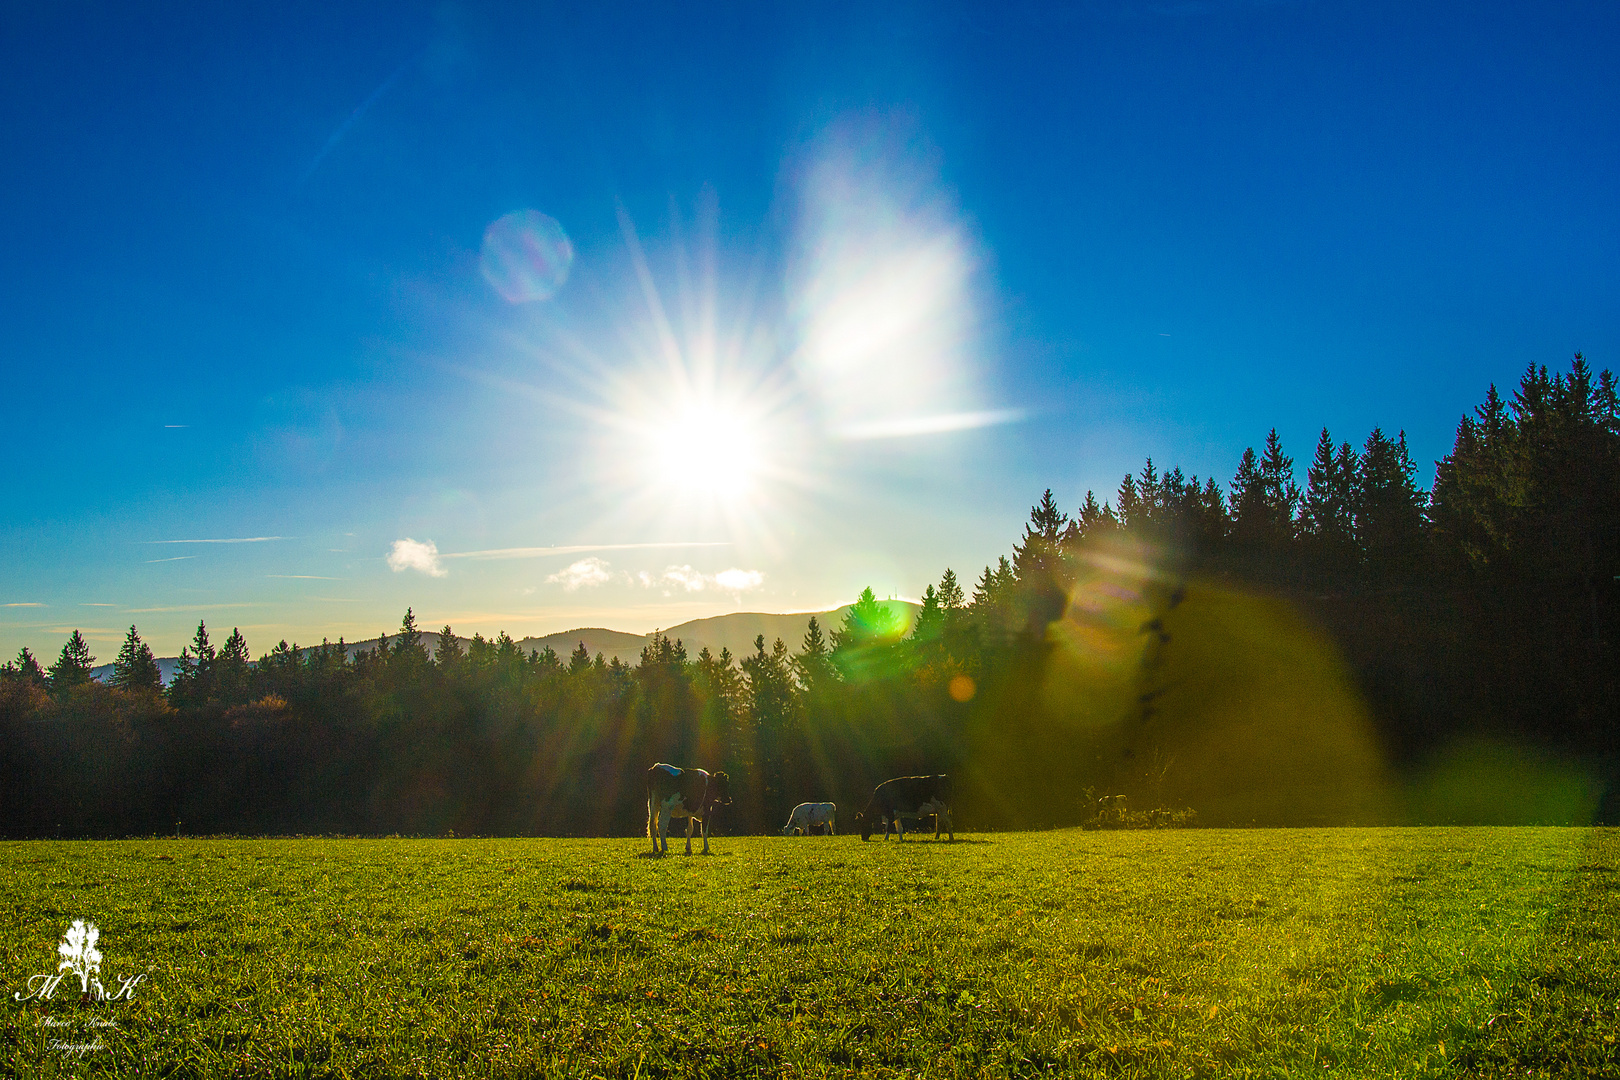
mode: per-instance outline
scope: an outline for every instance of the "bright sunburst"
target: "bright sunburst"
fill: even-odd
[[[713,404],[693,403],[680,408],[664,422],[655,421],[646,437],[654,482],[687,495],[730,501],[747,497],[763,467],[764,444],[752,420],[740,409]]]

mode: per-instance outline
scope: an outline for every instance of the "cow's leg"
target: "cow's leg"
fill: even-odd
[[[673,816],[667,807],[660,810],[659,819],[659,838],[661,845],[661,854],[667,854],[667,833]]]
[[[650,793],[648,798],[647,819],[647,834],[652,844],[652,850],[655,855],[659,853],[657,833],[657,813],[654,796]]]
[[[954,842],[954,831],[950,812],[948,809],[943,812],[945,830],[948,834],[951,841]]]
[[[941,815],[937,810],[934,815],[935,831],[934,836],[935,840],[939,839],[941,828]]]
[[[702,853],[706,855],[710,854],[709,845],[709,832],[707,815],[699,821],[702,834]]]
[[[897,815],[895,819],[896,828],[899,841],[904,842],[904,817]]]
[[[828,835],[836,835],[836,830],[833,816],[829,817],[826,824],[827,824]]]
[[[688,855],[692,854],[692,848],[691,843],[693,826],[695,818],[691,815],[687,815],[686,840],[686,845],[685,854]]]

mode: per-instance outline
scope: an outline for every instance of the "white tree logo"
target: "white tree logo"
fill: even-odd
[[[26,991],[12,994],[15,1001],[35,1000],[41,1002],[52,1000],[61,982],[69,975],[77,977],[81,987],[81,1000],[94,1002],[132,1000],[135,988],[148,977],[145,973],[116,977],[117,989],[109,995],[99,978],[103,956],[97,946],[101,930],[94,924],[80,918],[71,924],[57,950],[62,959],[55,974],[41,974],[29,978]]]
[[[58,968],[59,972],[66,970],[79,978],[82,993],[89,994],[92,984],[96,987],[96,999],[102,999],[106,994],[98,979],[102,957],[101,952],[95,947],[100,935],[99,927],[80,919],[73,922],[58,949],[59,954],[64,957]]]

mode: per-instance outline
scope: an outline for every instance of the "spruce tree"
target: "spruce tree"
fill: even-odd
[[[433,657],[435,665],[447,671],[456,668],[464,658],[464,652],[450,625],[446,624],[440,632],[438,642]],[[551,653],[554,662],[555,654]]]
[[[1423,543],[1424,511],[1428,496],[1415,484],[1415,466],[1410,457],[1403,430],[1397,439],[1391,439],[1375,427],[1364,445],[1358,470],[1355,509],[1355,530],[1365,558],[1377,569],[1396,571],[1410,568]]]
[[[931,584],[926,587],[921,604],[913,625],[911,640],[918,643],[936,640],[943,630],[944,614],[936,588]]]
[[[110,683],[117,688],[129,691],[160,691],[162,687],[161,672],[150,648],[140,637],[136,628],[132,623],[121,649],[114,662]]]
[[[216,652],[210,641],[205,622],[200,620],[192,644],[182,648],[169,689],[170,700],[177,708],[200,707],[212,696]]]
[[[1354,528],[1356,474],[1359,458],[1347,442],[1335,447],[1329,431],[1324,427],[1319,438],[1311,466],[1307,472],[1307,489],[1301,501],[1300,527],[1320,565],[1329,571],[1342,572],[1350,568],[1357,562]]]
[[[60,655],[49,671],[50,690],[59,694],[90,682],[94,659],[80,631],[76,628],[64,645]]]
[[[591,655],[582,639],[570,655],[568,671],[572,675],[579,675],[591,666]]]
[[[214,695],[226,705],[243,704],[250,698],[251,661],[248,646],[239,628],[234,628],[214,659]]]
[[[38,687],[43,688],[47,686],[47,677],[37,660],[28,648],[24,645],[20,650],[13,670],[13,677]]]

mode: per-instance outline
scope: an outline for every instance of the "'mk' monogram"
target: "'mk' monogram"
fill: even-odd
[[[109,995],[99,978],[102,955],[96,946],[101,932],[93,923],[88,924],[83,920],[75,920],[58,949],[59,954],[64,957],[55,975],[43,974],[29,978],[27,993],[14,993],[16,1001],[43,1001],[52,1000],[64,978],[71,974],[79,978],[81,998],[93,1001],[115,1001],[132,999],[135,987],[145,978],[144,974],[118,978],[119,988]]]

